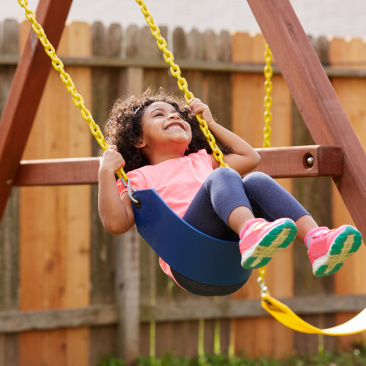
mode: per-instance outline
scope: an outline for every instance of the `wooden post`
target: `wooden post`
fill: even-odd
[[[115,278],[116,294],[116,299],[118,306],[119,315],[118,334],[118,356],[124,359],[128,365],[134,363],[139,355],[140,335],[139,329],[140,327],[140,239],[135,226],[127,233],[121,236],[114,237],[114,245],[116,276]],[[128,95],[141,93],[143,88],[143,68],[131,67],[126,70],[123,94]],[[135,32],[139,33],[137,29],[133,27],[129,29],[127,39],[127,55],[134,57],[134,51],[138,50],[134,41]]]
[[[316,144],[334,145],[341,146],[343,151],[343,162],[344,174],[340,177],[333,179],[355,223],[366,238],[366,235],[366,185],[366,171],[365,167],[366,155],[330,82],[316,54],[288,0],[248,0],[264,36],[269,44],[280,70],[288,85],[294,99]]]
[[[49,72],[51,68],[51,63],[36,35],[32,33],[30,33],[21,58],[19,62],[10,93],[1,119],[0,130],[0,220],[3,215],[13,184],[14,179],[31,129]],[[37,12],[37,20],[43,26],[50,41],[56,49],[58,45],[71,4],[72,0],[59,1],[55,0],[40,0]]]
[[[135,227],[127,233],[123,235],[114,237],[114,248],[115,258],[116,278],[115,282],[116,290],[116,299],[118,306],[119,316],[118,339],[118,356],[124,359],[128,365],[134,362],[139,354],[139,339],[140,307],[139,295],[140,287],[140,238]]]

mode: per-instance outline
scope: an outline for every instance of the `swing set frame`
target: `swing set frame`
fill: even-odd
[[[311,135],[317,145],[301,147],[258,149],[263,161],[259,169],[276,178],[283,177],[328,176],[332,177],[358,229],[366,238],[366,224],[363,219],[366,215],[366,169],[364,165],[366,155],[316,54],[288,0],[247,0],[253,12]],[[42,45],[31,31],[19,62],[7,103],[5,107],[0,125],[0,217],[2,217],[13,186],[72,184],[92,184],[97,183],[98,162],[96,158],[31,161],[26,162],[21,159],[47,79],[51,65]],[[53,0],[40,0],[36,18],[46,31],[53,45],[57,48],[72,0],[60,2]]]
[[[366,213],[366,170],[363,165],[365,153],[323,69],[288,0],[276,1],[266,0],[256,1],[248,0],[249,4],[276,59],[278,65],[302,114],[316,145],[281,148],[257,149],[262,157],[262,162],[259,169],[275,178],[332,176],[357,226],[364,236],[366,235],[366,224],[363,219]],[[31,161],[20,161],[24,151],[51,67],[49,60],[35,34],[30,32],[23,52],[21,56],[1,120],[0,131],[0,219],[2,217],[13,186],[72,184],[97,184],[97,159],[66,159]],[[72,1],[40,0],[37,12],[37,19],[46,31],[51,43],[57,48]],[[313,157],[313,164],[308,163],[307,157]],[[323,100],[322,95],[326,98],[327,103]]]

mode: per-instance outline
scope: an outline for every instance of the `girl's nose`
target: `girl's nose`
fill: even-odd
[[[177,119],[175,118],[179,119],[181,118],[178,112],[173,112],[175,113],[170,113],[169,117],[167,118],[172,119]]]

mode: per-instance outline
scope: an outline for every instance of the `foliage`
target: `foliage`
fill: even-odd
[[[105,355],[98,365],[99,366],[124,366],[125,364],[126,363],[122,360],[111,355]]]
[[[316,354],[300,356],[294,356],[286,360],[276,360],[272,358],[262,358],[236,357],[229,358],[223,354],[215,355],[208,353],[203,357],[190,359],[184,356],[178,357],[168,354],[161,358],[139,357],[137,361],[137,366],[362,366],[366,365],[366,346],[355,347],[352,351],[342,353],[334,352],[329,352],[323,351]],[[126,364],[123,361],[108,355],[98,366],[122,366]]]

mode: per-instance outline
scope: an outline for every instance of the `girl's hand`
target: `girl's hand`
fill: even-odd
[[[197,114],[201,113],[202,118],[206,121],[208,126],[212,123],[214,122],[214,120],[211,112],[208,106],[201,101],[201,100],[197,98],[192,98],[194,99],[190,99],[190,105],[186,107],[191,111],[191,113],[196,116]]]
[[[122,167],[122,169],[125,165],[125,161],[115,145],[110,145],[105,151],[102,158],[100,160],[100,166],[99,171],[108,171],[114,174],[114,173]]]

